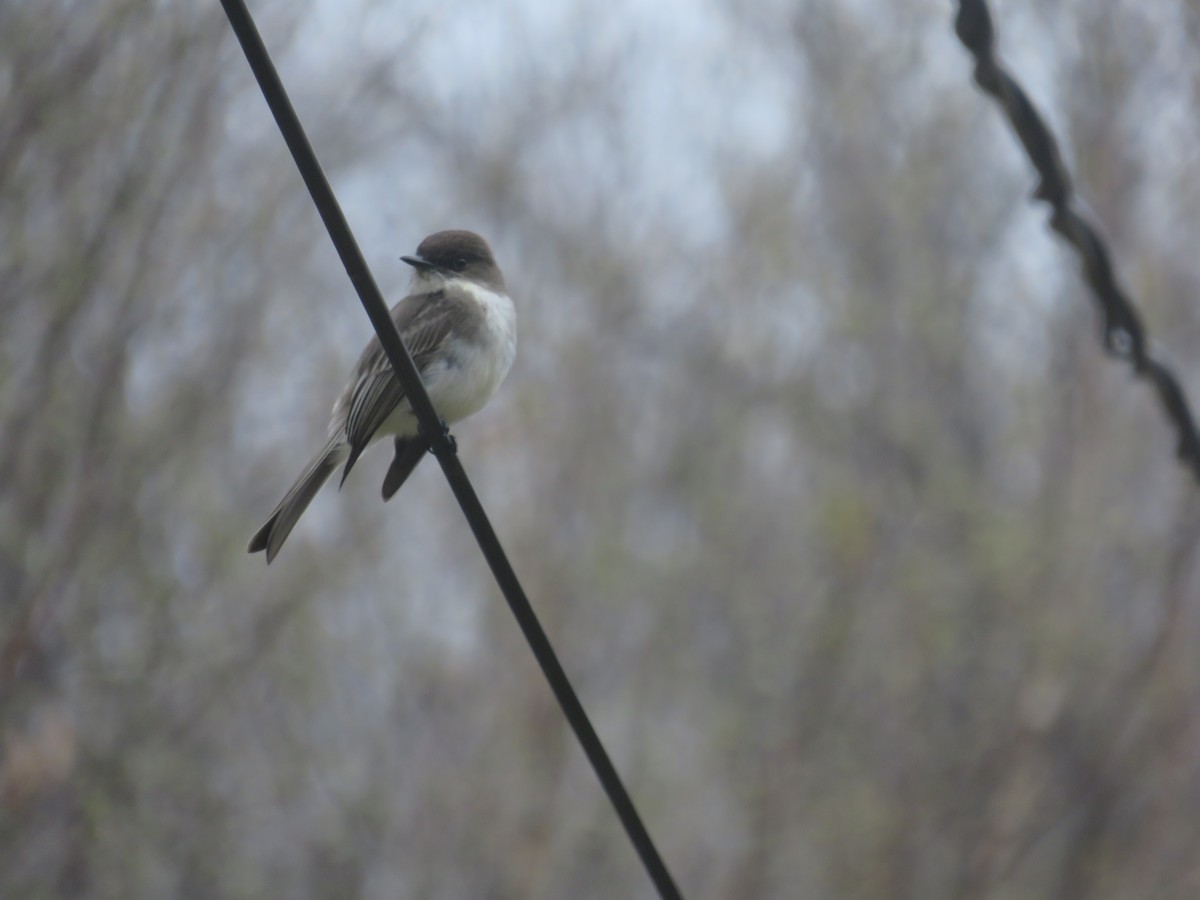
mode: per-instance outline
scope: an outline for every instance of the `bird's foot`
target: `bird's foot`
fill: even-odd
[[[418,429],[421,436],[425,438],[431,453],[440,458],[442,454],[453,455],[457,454],[457,445],[456,440],[450,432],[448,424],[443,420],[439,420],[440,433],[434,439],[425,435],[422,429]]]

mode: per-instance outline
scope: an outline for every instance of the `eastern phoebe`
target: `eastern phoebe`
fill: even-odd
[[[469,231],[453,230],[435,233],[420,243],[415,256],[400,257],[415,270],[410,294],[393,306],[391,315],[440,417],[449,424],[479,411],[501,383],[514,361],[516,345],[515,310],[486,240]],[[266,551],[267,563],[271,562],[318,490],[344,460],[342,483],[365,448],[386,435],[394,435],[395,456],[383,483],[382,494],[385,502],[396,492],[429,448],[403,391],[379,342],[374,336],[359,358],[350,381],[335,404],[328,429],[329,438],[249,543],[248,552]]]

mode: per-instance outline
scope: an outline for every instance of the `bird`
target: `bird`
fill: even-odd
[[[393,306],[390,314],[419,372],[434,407],[444,424],[455,423],[482,409],[503,381],[515,360],[517,332],[515,308],[488,243],[479,234],[464,230],[443,230],[427,236],[413,255],[400,258],[414,270],[409,294]],[[394,438],[394,457],[382,485],[383,501],[391,499],[430,448],[408,400],[376,335],[364,348],[345,387],[333,407],[324,447],[314,456],[248,544],[248,553],[265,552],[268,565],[275,557],[298,520],[330,476],[342,465],[341,486],[364,450],[387,435]]]

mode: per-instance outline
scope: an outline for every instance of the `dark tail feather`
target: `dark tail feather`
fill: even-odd
[[[337,467],[339,460],[339,441],[332,439],[310,462],[302,474],[280,502],[267,521],[252,538],[248,546],[248,552],[253,553],[265,550],[268,564],[272,561],[301,516],[325,482]]]
[[[428,443],[422,436],[408,438],[395,437],[395,456],[385,476],[382,488],[382,497],[385,502],[389,500],[403,484],[428,451],[429,447]]]

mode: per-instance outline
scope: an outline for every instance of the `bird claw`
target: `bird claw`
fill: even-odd
[[[457,441],[450,432],[448,424],[443,420],[439,420],[440,434],[441,440],[425,438],[431,452],[439,458],[443,452],[452,455],[457,454]],[[420,435],[425,437],[423,429],[417,428]]]

